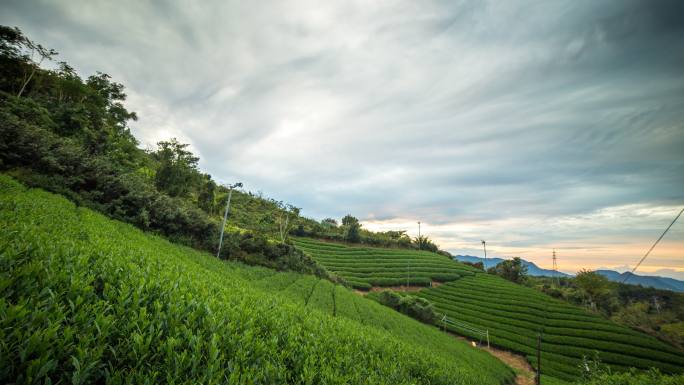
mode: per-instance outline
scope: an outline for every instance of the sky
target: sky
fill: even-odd
[[[128,96],[126,106],[140,117],[130,127],[143,148],[154,148],[157,141],[175,137],[188,144],[201,157],[200,167],[220,182],[243,181],[245,188],[301,207],[304,215],[318,219],[354,214],[371,230],[404,229],[416,236],[418,220],[423,233],[454,254],[482,255],[481,240],[487,240],[488,256],[522,257],[550,269],[552,249],[556,248],[561,271],[605,267],[631,269],[684,205],[684,17],[684,2],[651,0],[577,1],[200,1],[58,1],[4,0],[0,6],[0,24],[20,27],[30,38],[54,49],[84,77],[101,70],[125,85]],[[684,219],[676,224],[637,272],[684,278]]]

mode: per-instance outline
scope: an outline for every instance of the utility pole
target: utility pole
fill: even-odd
[[[486,267],[487,259],[486,244],[485,240],[483,240],[481,241],[484,249],[484,263],[483,265],[484,271],[487,271],[487,265]]]
[[[239,182],[232,185],[228,185],[229,193],[225,210],[222,224],[221,228],[220,237],[217,253],[217,258],[219,258],[224,234],[224,231],[229,211],[232,192],[234,188],[242,187],[242,183]]]
[[[418,236],[420,239],[421,233],[421,222],[419,221],[417,222],[418,226]]]

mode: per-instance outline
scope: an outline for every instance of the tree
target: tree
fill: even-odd
[[[358,224],[359,222],[357,218],[352,216],[349,214],[348,214],[341,219],[342,226],[349,226],[353,224]]]
[[[277,205],[279,210],[278,219],[278,228],[281,242],[285,242],[286,237],[289,231],[291,224],[290,217],[292,216],[296,218],[299,216],[301,209],[294,206],[290,204],[283,204],[279,201]]]
[[[512,282],[516,283],[520,283],[524,282],[527,276],[527,266],[523,265],[522,260],[518,257],[516,257],[511,260],[506,260],[489,269],[487,273],[498,275]]]
[[[582,289],[586,293],[589,298],[590,305],[594,310],[599,301],[610,294],[610,283],[607,278],[593,271],[582,269],[577,274],[574,280],[576,285]]]
[[[336,228],[338,225],[338,223],[335,219],[331,218],[326,218],[322,220],[321,223],[324,227],[332,228]]]
[[[210,174],[205,174],[203,179],[199,193],[197,199],[199,207],[209,214],[213,215],[215,206],[215,202],[217,186],[215,182],[211,178]]]
[[[27,38],[18,28],[14,27],[0,26],[0,54],[15,61],[23,63],[23,74],[20,88],[16,96],[21,97],[27,86],[33,78],[43,61],[52,59],[58,53],[53,49],[49,49]]]
[[[192,189],[200,175],[197,169],[199,158],[194,156],[191,152],[187,150],[189,145],[178,142],[176,138],[173,138],[169,141],[162,141],[158,142],[158,150],[152,154],[160,162],[155,177],[155,184],[158,189],[174,197],[186,197]]]
[[[360,241],[360,229],[361,225],[359,223],[358,219],[349,214],[342,218],[342,226],[344,230],[344,237],[348,242],[357,243]]]
[[[416,237],[414,242],[420,251],[421,250],[425,250],[433,252],[437,252],[439,249],[437,245],[426,236],[422,236]]]

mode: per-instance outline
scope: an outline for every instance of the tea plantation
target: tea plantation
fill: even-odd
[[[596,350],[601,361],[619,371],[632,367],[644,369],[654,367],[669,373],[684,373],[684,354],[675,348],[647,335],[619,325],[581,309],[545,295],[533,289],[514,284],[493,275],[478,273],[437,287],[423,290],[417,294],[433,302],[438,310],[452,318],[476,327],[489,330],[491,342],[498,346],[525,354],[532,364],[536,365],[535,353],[537,333],[542,332],[542,374],[565,380],[576,380],[583,355],[592,359]],[[456,333],[470,335],[466,330],[452,329]]]
[[[535,367],[536,335],[542,332],[542,372],[547,383],[578,380],[583,357],[593,358],[597,351],[601,361],[618,371],[633,367],[644,369],[655,367],[667,373],[684,373],[684,355],[675,348],[652,337],[619,325],[579,308],[545,295],[533,289],[511,283],[499,277],[488,274],[435,253],[396,249],[362,248],[298,237],[295,241],[296,246],[311,256],[329,270],[341,276],[356,288],[366,289],[372,286],[405,285],[410,260],[410,285],[430,286],[433,281],[450,281],[437,287],[422,289],[417,295],[430,300],[439,312],[449,317],[477,328],[489,329],[492,345],[524,354]],[[465,330],[449,327],[452,332],[479,340],[480,336]]]
[[[474,274],[477,270],[472,267],[452,261],[449,257],[426,251],[364,247],[353,247],[336,243],[319,241],[308,238],[298,238],[293,241],[298,248],[308,254],[330,271],[342,277],[352,286],[359,289],[367,289],[373,286],[390,286],[405,285],[408,279],[409,284],[413,286],[430,286],[433,280],[443,282]]]
[[[11,179],[0,174],[0,383],[72,383],[267,384],[284,383],[307,384],[502,384],[511,382],[514,372],[493,357],[447,335],[352,293],[347,289],[318,278],[217,260],[211,255],[171,243],[81,207],[77,207],[62,197],[38,190],[28,190]]]

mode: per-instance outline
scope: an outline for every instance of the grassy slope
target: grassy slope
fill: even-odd
[[[353,287],[364,289],[373,286],[387,286],[402,285],[406,283],[408,276],[410,285],[429,286],[432,281],[450,281],[466,275],[471,275],[478,271],[474,268],[460,263],[455,263],[448,257],[431,252],[402,249],[390,249],[374,247],[353,247],[337,243],[318,241],[307,238],[295,238],[295,245],[323,265],[330,271],[345,278]]]
[[[574,379],[578,374],[578,368],[583,356],[593,357],[593,351],[598,351],[601,360],[619,371],[628,367],[646,368],[656,367],[667,372],[684,372],[684,358],[680,351],[650,336],[619,325],[574,306],[547,296],[533,289],[513,284],[497,277],[485,274],[478,274],[443,285],[438,288],[421,291],[420,295],[433,301],[439,310],[454,318],[490,330],[492,341],[498,345],[527,354],[532,362],[535,351],[537,331],[542,331],[542,372],[564,379]]]
[[[645,334],[627,328],[529,288],[514,284],[495,276],[479,273],[474,269],[436,254],[393,249],[357,248],[300,238],[296,244],[330,270],[352,281],[363,279],[367,282],[379,282],[381,287],[385,277],[405,281],[407,269],[406,260],[411,259],[412,275],[429,277],[437,272],[438,266],[442,266],[447,272],[458,274],[459,278],[438,287],[425,289],[417,294],[432,301],[439,311],[453,318],[479,328],[489,330],[492,342],[501,347],[525,354],[533,365],[537,331],[543,331],[542,356],[542,373],[564,380],[576,380],[583,355],[593,359],[594,351],[598,351],[600,359],[618,370],[633,367],[641,368],[656,367],[667,372],[684,372],[684,359],[680,351]],[[468,331],[451,329],[460,334],[468,335]]]
[[[167,383],[416,383],[497,384],[511,380],[512,372],[497,360],[435,330],[357,296],[345,288],[307,276],[218,261],[210,255],[179,246],[74,205],[63,198],[38,190],[26,190],[8,177],[0,176],[0,305],[0,383],[28,383],[49,377],[52,382]]]

